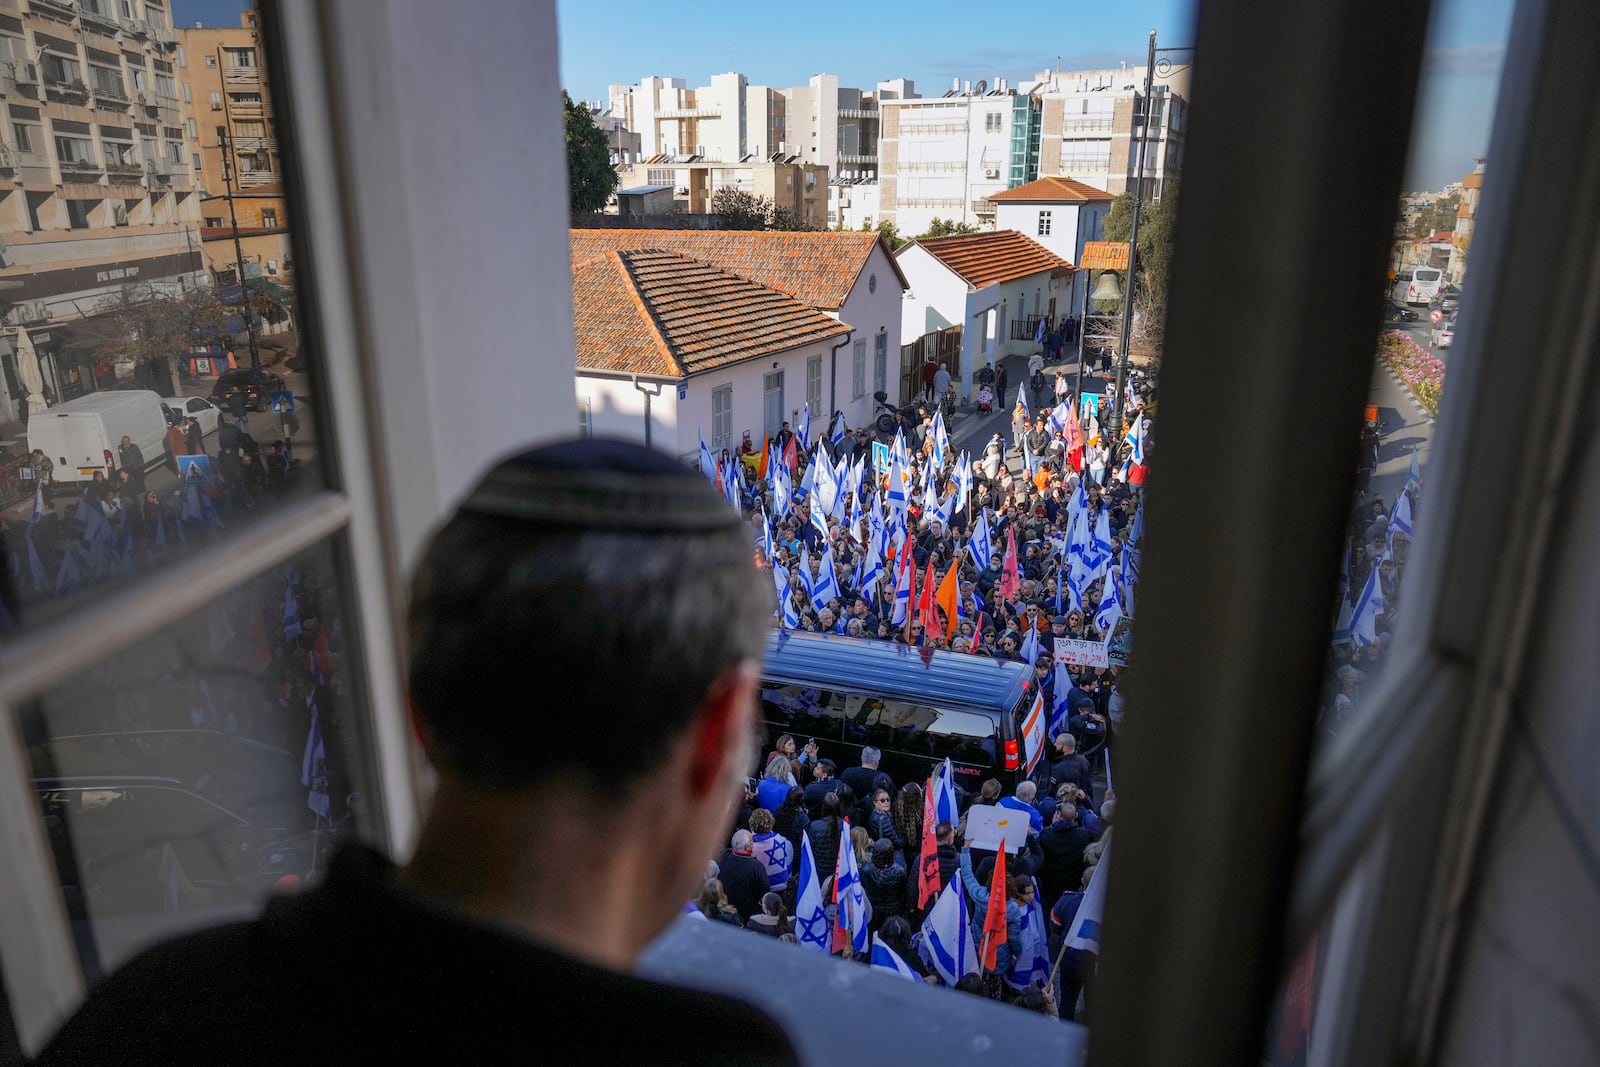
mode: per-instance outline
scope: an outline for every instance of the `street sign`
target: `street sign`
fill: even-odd
[[[180,481],[185,486],[193,485],[200,486],[212,484],[209,457],[205,455],[186,455],[177,457]]]
[[[1093,241],[1085,243],[1078,267],[1082,269],[1127,271],[1129,264],[1129,252],[1130,246],[1128,242]]]
[[[271,411],[282,414],[295,412],[295,397],[292,391],[273,391],[271,395]]]
[[[1435,309],[1430,312],[1430,320],[1435,323],[1441,322],[1444,313],[1439,309]]]
[[[1084,392],[1080,399],[1080,417],[1086,417],[1093,414],[1098,418],[1101,394]]]
[[[874,470],[881,474],[888,474],[892,466],[891,450],[888,445],[880,442],[872,442],[872,459]]]
[[[687,399],[687,393],[688,391],[687,382],[678,384],[677,395],[677,399],[681,401]]]

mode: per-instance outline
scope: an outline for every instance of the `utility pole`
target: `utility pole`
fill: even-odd
[[[1156,57],[1157,32],[1153,28],[1149,33],[1148,55],[1143,97],[1140,103],[1143,113],[1139,128],[1139,137],[1129,242],[1129,268],[1123,307],[1120,341],[1113,398],[1113,410],[1108,442],[1107,471],[1112,469],[1121,450],[1123,434],[1123,406],[1130,347],[1137,258],[1137,246],[1143,197],[1143,183],[1147,146],[1151,134],[1150,121],[1152,113],[1153,79]]]
[[[259,347],[249,293],[243,269],[243,257],[232,188],[232,163],[229,136],[226,126],[218,126],[217,131],[222,160],[222,174],[225,185],[236,258],[236,276],[241,292],[241,304],[248,333],[249,353],[252,367],[260,367]]]

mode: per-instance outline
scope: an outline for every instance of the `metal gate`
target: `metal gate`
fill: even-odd
[[[960,359],[962,327],[957,325],[923,335],[910,344],[902,345],[900,390],[898,402],[907,402],[920,396],[922,389],[921,366],[930,355],[936,363],[944,363],[955,382],[961,381]]]

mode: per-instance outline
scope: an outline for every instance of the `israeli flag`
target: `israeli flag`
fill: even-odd
[[[794,602],[792,589],[785,588],[781,595],[781,629],[798,629],[800,625],[800,616]]]
[[[1023,642],[1020,652],[1022,658],[1031,668],[1035,665],[1039,651],[1038,632],[1036,626],[1029,624],[1028,633]]]
[[[809,438],[810,420],[809,401],[804,405],[797,433],[799,446],[802,450],[810,448]]]
[[[891,622],[895,627],[904,626],[910,609],[911,591],[910,547],[903,545],[899,550],[901,554],[896,558],[897,570],[897,584],[895,590]]]
[[[819,465],[817,456],[812,455],[809,459],[799,487],[801,493],[808,496],[815,486]]]
[[[779,519],[784,518],[790,511],[793,503],[792,496],[792,484],[787,467],[780,463],[771,469],[773,473],[773,502]]]
[[[809,591],[814,606],[820,610],[828,601],[841,597],[842,593],[837,580],[831,546],[825,543],[819,551],[820,566],[818,573]]]
[[[835,942],[841,950],[847,943],[856,956],[866,955],[869,945],[869,935],[866,898],[857,865],[854,848],[850,838],[850,819],[841,819],[841,839],[839,847],[834,888],[835,920]]]
[[[940,895],[922,924],[923,939],[920,950],[925,963],[934,969],[946,984],[953,987],[966,975],[980,971],[976,947],[973,943],[966,900],[959,879],[952,878]]]
[[[836,447],[842,443],[848,431],[845,420],[842,413],[836,413],[831,423],[830,436],[830,442]]]
[[[1113,623],[1123,615],[1117,583],[1113,574],[1108,573],[1105,577],[1101,598],[1095,618],[1095,626],[1103,634],[1109,634]]]
[[[1023,912],[1020,925],[1021,947],[1010,970],[1004,976],[1006,983],[1014,989],[1023,990],[1036,983],[1042,984],[1049,979],[1051,964],[1044,904],[1041,900],[1037,881],[1034,879],[1035,891],[1031,903]]]
[[[765,840],[757,839],[754,843],[754,855],[760,859],[769,875],[770,890],[777,892],[787,887],[792,865],[792,847],[788,840],[780,834],[770,833]]]
[[[1110,837],[1102,838],[1105,843],[1099,862],[1092,875],[1073,922],[1066,935],[1065,942],[1067,947],[1099,954],[1104,911],[1109,860],[1112,845]]]
[[[1031,449],[1026,434],[1024,434],[1022,440],[1022,445],[1024,456],[1024,467],[1027,474],[1031,477],[1036,471],[1038,462]]]
[[[1400,533],[1410,540],[1414,538],[1414,534],[1411,505],[1409,496],[1403,492],[1396,499],[1388,527],[1391,543],[1393,533]]]
[[[1029,414],[1029,407],[1027,399],[1027,382],[1021,382],[1018,387],[1016,406],[1020,406],[1023,410],[1025,414]]]
[[[1410,459],[1404,491],[1405,494],[1420,493],[1422,486],[1422,478],[1416,453],[1413,449]]]
[[[863,595],[871,596],[877,584],[884,575],[883,557],[884,543],[884,531],[880,524],[872,530],[868,546],[863,556],[857,588]]]
[[[988,567],[990,558],[993,553],[987,506],[981,510],[974,523],[971,539],[969,543],[977,568],[981,571]]]
[[[900,457],[896,455],[892,457],[885,503],[888,510],[899,515],[904,515],[908,505],[904,467]]]
[[[697,431],[699,435],[699,444],[698,451],[700,468],[703,474],[715,484],[718,480],[718,466],[706,444],[703,437],[703,431]]]
[[[809,507],[809,524],[821,533],[825,545],[830,537],[827,518],[828,510],[824,505],[814,485],[810,491],[808,499]]]
[[[1124,439],[1131,447],[1128,459],[1131,464],[1144,465],[1145,421],[1141,413],[1135,419]]]
[[[875,933],[872,937],[870,960],[870,968],[885,971],[914,982],[922,982],[921,977],[895,952],[885,944]]]
[[[31,526],[41,520],[45,513],[43,482],[36,479],[34,499],[29,524]]]
[[[936,822],[947,821],[953,825],[959,822],[957,796],[953,780],[953,768],[950,760],[948,757],[937,767],[933,783],[933,809]]]
[[[1037,323],[1034,338],[1034,343],[1040,343],[1044,340],[1045,326],[1044,318],[1040,318]]]
[[[950,450],[950,443],[944,422],[941,408],[936,410],[932,426],[933,449],[931,455],[932,465],[935,471],[943,471],[946,457]]]
[[[1349,623],[1350,639],[1359,647],[1376,643],[1376,617],[1384,608],[1384,604],[1378,567],[1375,562],[1370,570],[1364,587],[1353,606]]]
[[[971,457],[964,450],[957,464],[955,479],[957,496],[955,503],[955,510],[960,510],[967,507],[972,486]]]
[[[797,940],[801,946],[827,953],[831,950],[831,935],[809,835],[802,834],[801,858],[797,880],[798,889],[794,923]]]
[[[1064,431],[1071,421],[1073,417],[1065,401],[1063,401],[1049,413],[1047,427],[1052,435],[1058,435]]]
[[[1054,663],[1053,706],[1047,728],[1047,735],[1052,742],[1060,733],[1066,729],[1070,718],[1070,694],[1073,684],[1067,664],[1064,660]]]
[[[1129,544],[1138,545],[1142,539],[1144,520],[1144,508],[1142,500],[1137,507],[1129,532]]]

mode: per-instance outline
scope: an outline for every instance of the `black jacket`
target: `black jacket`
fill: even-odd
[[[761,910],[761,898],[770,890],[770,878],[763,863],[753,856],[736,854],[730,850],[719,861],[720,877],[727,900],[738,910],[741,920],[747,921]]]
[[[835,778],[828,778],[813,781],[804,788],[804,800],[809,818],[815,820],[821,818],[823,814],[824,797],[838,789],[839,779]]]
[[[274,899],[260,919],[194,934],[146,952],[98,985],[35,1062],[41,1067],[70,1064],[166,1065],[176,1063],[511,1063],[537,1047],[544,1062],[633,1065],[644,1063],[794,1063],[798,1060],[783,1030],[753,1007],[719,995],[682,989],[596,967],[419,894],[397,878],[393,865],[371,850],[350,846],[336,853],[323,884],[306,893]]]
[[[805,832],[810,841],[813,855],[817,868],[818,883],[836,873],[840,837],[841,823],[831,819],[821,819],[812,822],[808,825]],[[798,874],[800,860],[798,856],[794,860],[794,871]]]
[[[876,931],[888,918],[906,915],[908,878],[906,868],[897,863],[887,867],[879,867],[874,864],[868,864],[859,872],[866,896],[871,906],[871,928]]]
[[[1089,831],[1075,824],[1053,823],[1038,836],[1039,846],[1045,858],[1038,874],[1043,899],[1057,900],[1062,892],[1079,889],[1084,868],[1083,851],[1094,839]]]
[[[854,766],[846,769],[839,774],[839,780],[850,786],[858,800],[864,798],[869,804],[873,790],[873,784],[882,771],[861,766]]]

